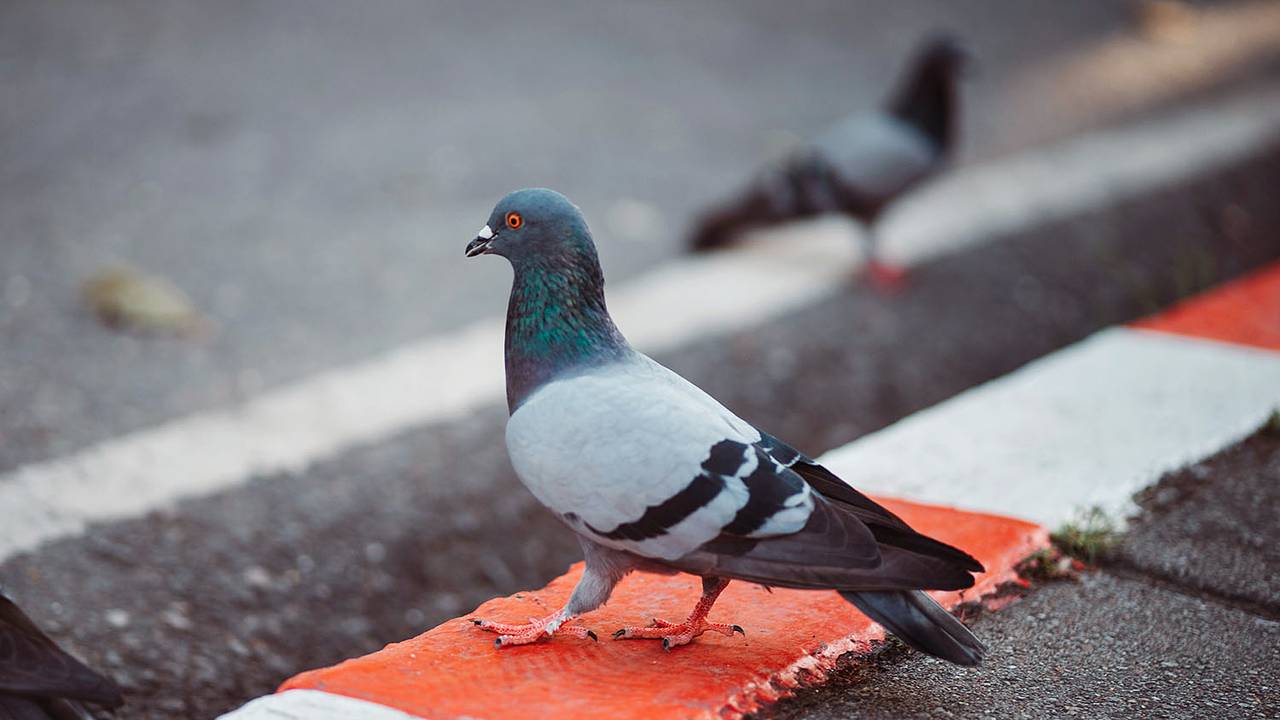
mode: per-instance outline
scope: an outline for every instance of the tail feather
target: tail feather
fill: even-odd
[[[744,232],[760,226],[787,219],[786,215],[777,213],[773,207],[774,203],[766,188],[755,186],[748,188],[738,196],[714,208],[703,215],[690,239],[690,247],[695,251],[707,251],[719,249],[733,242]]]
[[[962,666],[976,666],[983,658],[987,649],[965,626],[922,591],[883,591],[865,592],[841,591],[841,596],[910,646],[920,651]]]

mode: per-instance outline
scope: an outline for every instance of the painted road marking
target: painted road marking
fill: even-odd
[[[238,710],[220,717],[238,720],[414,720],[414,716],[374,703],[316,690],[292,690],[255,699]]]
[[[412,426],[453,420],[502,396],[501,321],[491,320],[403,347],[373,360],[327,371],[259,395],[240,406],[199,413],[101,443],[65,457],[21,467],[0,477],[0,561],[53,539],[81,534],[90,523],[128,519],[191,497],[227,490],[257,476],[298,470],[361,444],[378,441]],[[1008,232],[1177,180],[1244,156],[1280,135],[1280,87],[1268,91],[1129,128],[1090,135],[1061,146],[985,166],[962,169],[908,202],[884,230],[886,255],[907,265]],[[772,240],[731,253],[674,262],[609,293],[616,319],[637,346],[654,353],[694,338],[739,330],[801,307],[840,288],[858,264],[844,224],[829,222],[776,232]]]
[[[1280,264],[1275,264],[1191,300],[1180,303],[1149,318],[1133,323],[1134,327],[1150,330],[1204,338],[1280,351]]]
[[[1054,528],[1087,508],[1096,507],[1119,519],[1134,512],[1133,495],[1165,473],[1204,458],[1248,436],[1280,405],[1280,265],[1276,263],[1125,327],[1109,329],[822,456],[822,462],[860,489],[1024,517]]]
[[[583,622],[603,639],[599,642],[569,638],[497,651],[489,634],[478,631],[466,617],[449,621],[420,636],[330,668],[304,673],[283,684],[284,695],[303,688],[357,698],[432,720],[606,717],[622,720],[645,718],[725,718],[753,711],[804,681],[819,681],[845,652],[867,650],[884,632],[835,593],[776,589],[771,592],[750,583],[732,583],[715,605],[713,617],[745,626],[748,635],[728,638],[710,634],[666,655],[652,642],[608,640],[608,634],[618,627],[648,622],[651,617],[683,618],[697,601],[701,581],[691,576],[666,577],[637,573],[623,580],[607,606],[584,617]],[[1017,578],[1012,566],[1048,543],[1047,531],[1024,521],[883,499],[885,505],[919,530],[967,549],[989,568],[972,590],[933,594],[947,607],[989,594],[1001,584]],[[485,602],[472,616],[523,622],[525,618],[544,615],[564,603],[581,572],[580,563],[543,589]],[[225,717],[236,720],[331,716],[284,714],[284,708],[255,702]]]
[[[1119,518],[1131,514],[1133,494],[1168,472],[1208,456],[1254,432],[1280,404],[1280,353],[1115,327],[1100,333],[822,456],[821,461],[858,489],[1027,518],[1054,528],[1084,509],[1096,506]]]

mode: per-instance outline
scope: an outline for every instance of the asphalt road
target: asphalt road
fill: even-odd
[[[461,270],[461,249],[501,195],[517,186],[550,185],[575,198],[596,226],[610,280],[616,283],[677,254],[690,215],[781,148],[850,111],[876,104],[914,44],[927,33],[946,28],[961,36],[981,62],[966,84],[963,160],[988,157],[1071,134],[1148,108],[1099,100],[1089,87],[1056,74],[1116,40],[1148,46],[1127,3],[842,2],[556,3],[347,3],[49,2],[26,0],[0,5],[0,421],[0,471],[196,410],[224,404],[322,368],[342,364],[502,311],[505,269],[497,263]],[[97,269],[127,264],[167,277],[188,293],[216,329],[203,339],[175,340],[122,336],[99,325],[80,303],[80,283]],[[1181,99],[1162,90],[1153,104]]]
[[[267,691],[294,672],[370,651],[469,610],[489,597],[543,584],[579,556],[575,540],[513,479],[501,440],[505,409],[495,404],[461,423],[413,428],[388,441],[356,450],[298,473],[259,478],[247,486],[134,520],[99,527],[86,537],[59,541],[0,565],[0,574],[60,640],[125,684],[131,693],[129,717],[206,717]],[[708,339],[658,357],[743,415],[812,452],[837,446],[1106,326],[1144,314],[1198,288],[1180,271],[1190,263],[1216,269],[1209,283],[1280,255],[1280,211],[1270,193],[1280,169],[1280,148],[1239,167],[1091,214],[1035,228],[919,267],[910,289],[890,298],[857,285],[812,307],[731,337]],[[1248,225],[1224,224],[1224,218],[1243,212]]]

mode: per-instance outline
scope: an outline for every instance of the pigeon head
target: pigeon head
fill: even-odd
[[[485,254],[493,254],[505,257],[516,267],[526,264],[597,263],[596,254],[591,235],[581,211],[564,196],[552,190],[540,188],[518,190],[508,194],[497,203],[486,224],[466,247],[467,258]]]
[[[565,373],[618,360],[629,355],[630,349],[610,317],[605,303],[603,275],[589,229],[580,210],[560,193],[545,189],[526,189],[512,192],[497,203],[486,224],[465,249],[468,257],[491,253],[507,258],[515,270],[506,321],[505,351],[508,403],[512,412],[536,389]]]
[[[957,82],[959,74],[968,61],[968,54],[958,42],[950,36],[938,35],[923,43],[889,103],[889,111],[900,120],[916,127],[935,142],[945,153],[953,143],[956,128]]]
[[[948,35],[940,34],[926,40],[918,54],[918,63],[923,68],[930,68],[936,72],[955,74],[960,72],[970,63],[971,57],[968,51],[961,45],[957,39]]]

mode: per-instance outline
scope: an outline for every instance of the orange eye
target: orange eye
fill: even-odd
[[[508,227],[512,229],[519,229],[523,224],[523,220],[520,214],[516,212],[508,212],[505,218],[505,221]]]

